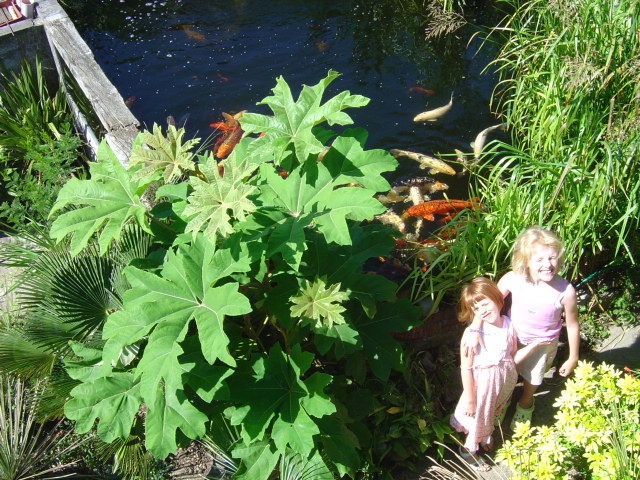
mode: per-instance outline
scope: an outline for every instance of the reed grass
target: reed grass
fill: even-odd
[[[433,262],[425,274],[412,276],[414,299],[431,296],[438,300],[454,290],[462,283],[477,275],[499,276],[509,268],[509,259],[514,238],[527,226],[537,224],[556,231],[566,246],[567,278],[576,281],[621,255],[634,264],[636,255],[630,241],[637,232],[640,204],[640,118],[638,114],[640,98],[640,38],[637,34],[640,18],[640,3],[636,0],[587,0],[580,2],[565,0],[531,0],[524,3],[506,0],[513,12],[494,31],[493,39],[500,35],[503,47],[491,66],[500,74],[493,107],[503,117],[511,138],[510,144],[492,141],[485,150],[478,169],[472,172],[469,196],[479,196],[486,208],[470,216],[459,226],[456,242]]]

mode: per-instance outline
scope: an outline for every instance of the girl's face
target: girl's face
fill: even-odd
[[[499,321],[501,317],[500,314],[501,307],[489,298],[485,297],[475,302],[474,303],[472,308],[475,317],[480,319],[484,322],[496,325],[500,323]]]
[[[553,248],[544,245],[536,244],[528,263],[528,268],[530,277],[533,283],[536,284],[540,282],[549,282],[553,279],[557,272],[558,264],[558,252]]]

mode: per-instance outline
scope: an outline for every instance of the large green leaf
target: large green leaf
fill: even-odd
[[[234,479],[241,480],[267,480],[273,471],[280,457],[280,453],[271,441],[266,440],[262,441],[257,441],[250,444],[239,444],[234,448],[232,453],[235,458],[239,458],[241,462],[237,472],[234,476]]]
[[[182,245],[177,253],[168,252],[161,277],[133,267],[125,268],[125,273],[133,288],[124,294],[124,309],[111,315],[106,323],[103,335],[107,342],[105,346],[105,362],[111,362],[118,354],[122,347],[142,339],[153,329],[145,350],[145,355],[138,366],[138,374],[148,369],[148,375],[159,377],[165,373],[158,365],[161,359],[170,361],[166,367],[166,375],[177,362],[176,357],[182,353],[175,343],[184,339],[189,322],[194,318],[199,334],[202,352],[209,363],[213,364],[217,358],[233,366],[235,361],[228,351],[229,340],[223,328],[224,316],[229,315],[240,315],[252,311],[248,299],[238,292],[238,283],[227,283],[219,287],[211,286],[221,275],[244,270],[248,267],[240,260],[224,271],[214,265],[221,263],[216,258],[220,256],[228,260],[225,250],[215,251],[212,244],[199,235],[194,245]]]
[[[390,335],[391,332],[402,332],[418,324],[420,309],[414,306],[407,300],[399,300],[393,303],[385,302],[380,305],[374,317],[370,318],[363,314],[353,316],[354,324],[360,335],[364,346],[364,351],[374,374],[383,381],[387,380],[392,369],[401,370],[403,366],[403,350],[401,344]]]
[[[176,438],[177,430],[180,429],[188,438],[195,439],[202,437],[206,431],[207,416],[191,404],[186,398],[183,391],[167,382],[161,394],[157,395],[153,404],[148,404],[145,426],[146,437],[145,442],[147,449],[151,451],[156,458],[164,458],[177,450]]]
[[[278,77],[276,87],[272,90],[273,96],[265,98],[260,104],[267,104],[275,114],[271,117],[249,113],[244,114],[240,121],[243,130],[248,133],[266,133],[268,141],[275,147],[275,165],[280,165],[286,151],[293,145],[299,163],[303,163],[309,155],[317,154],[324,150],[324,146],[313,133],[312,128],[322,122],[344,125],[352,123],[351,119],[346,113],[342,112],[345,108],[365,106],[369,102],[367,98],[357,95],[351,95],[347,90],[321,104],[323,93],[327,86],[340,75],[330,69],[328,76],[313,87],[304,85],[297,101],[294,101],[290,88],[282,77]]]
[[[131,166],[141,164],[142,168],[138,169],[132,177],[134,181],[151,177],[157,171],[161,171],[165,183],[172,183],[179,179],[187,173],[195,170],[195,165],[192,159],[194,154],[189,151],[199,142],[199,139],[191,139],[182,144],[182,138],[185,132],[183,128],[177,129],[170,124],[167,129],[167,138],[163,135],[161,127],[154,123],[152,132],[144,131],[138,135],[131,152],[130,161]]]
[[[217,235],[225,237],[233,233],[232,220],[242,221],[251,212],[256,208],[254,203],[248,198],[256,189],[245,181],[258,166],[245,160],[240,161],[236,155],[224,161],[224,175],[220,174],[218,167],[211,155],[209,160],[200,166],[203,177],[191,176],[189,181],[195,191],[188,198],[188,203],[183,213],[189,220],[185,231],[195,233],[204,229],[205,235],[214,241]]]
[[[98,149],[98,161],[90,164],[91,180],[72,179],[62,188],[50,214],[69,206],[75,208],[63,213],[54,220],[50,232],[51,237],[59,241],[69,234],[73,235],[70,247],[72,255],[76,255],[85,247],[92,236],[97,233],[101,254],[106,252],[111,241],[119,238],[126,223],[134,220],[146,231],[151,233],[145,216],[146,208],[141,202],[137,191],[141,183],[132,179],[133,172],[124,169],[104,140]]]
[[[279,447],[283,448],[288,445],[295,451],[304,455],[309,454],[313,446],[313,437],[319,430],[310,416],[319,417],[333,413],[336,409],[324,392],[324,388],[330,381],[329,374],[315,373],[303,380],[313,358],[312,354],[301,350],[297,344],[287,356],[277,343],[270,350],[268,356],[259,356],[252,364],[253,375],[236,375],[232,382],[232,396],[241,406],[235,410],[230,422],[234,425],[243,425],[242,436],[246,444],[263,439],[266,430],[271,427],[270,435]]]
[[[336,184],[343,184],[356,183],[375,192],[387,192],[390,188],[389,182],[380,174],[395,170],[398,164],[394,157],[385,150],[371,150],[367,151],[363,149],[368,133],[362,128],[346,130],[334,141],[321,162],[327,167]]]
[[[92,382],[80,384],[71,391],[72,398],[65,405],[65,415],[69,418],[76,421],[76,428],[79,433],[87,432],[93,427],[95,420],[100,419],[97,430],[99,437],[106,442],[110,442],[117,438],[127,438],[130,432],[133,421],[142,401],[140,386],[131,373],[114,373],[113,375],[96,379]]]

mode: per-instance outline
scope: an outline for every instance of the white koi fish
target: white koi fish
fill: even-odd
[[[407,151],[396,149],[391,149],[389,152],[396,158],[403,156],[405,156],[419,163],[421,169],[429,169],[429,174],[441,173],[449,175],[455,175],[455,170],[447,164],[441,160],[431,156],[414,152]]]
[[[452,91],[450,102],[447,104],[432,110],[426,111],[415,116],[413,120],[414,122],[418,122],[427,121],[431,122],[435,121],[446,114],[451,108],[453,104],[453,93]]]
[[[505,124],[499,124],[486,128],[479,133],[476,137],[475,141],[470,144],[473,150],[475,160],[479,159],[480,155],[485,144],[488,136],[491,132],[497,129],[505,130]]]

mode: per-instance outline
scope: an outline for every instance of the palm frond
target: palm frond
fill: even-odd
[[[322,460],[318,454],[315,455],[310,458],[305,458],[300,454],[289,451],[281,456],[279,467],[280,480],[333,480],[334,476]]]
[[[59,423],[45,426],[36,422],[36,413],[45,382],[37,381],[30,387],[16,377],[0,376],[0,478],[16,480],[61,478],[69,476],[62,471],[73,463],[64,465],[57,462],[60,456],[78,447],[80,442],[70,442],[68,447],[61,449],[54,448],[58,445],[66,443],[67,437],[73,433],[71,429],[66,429]]]

